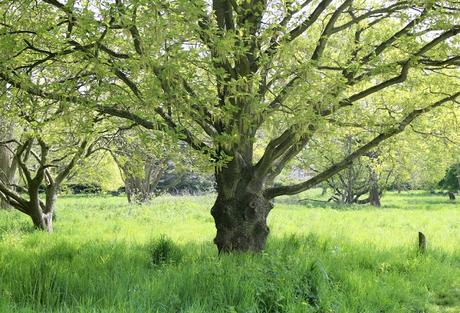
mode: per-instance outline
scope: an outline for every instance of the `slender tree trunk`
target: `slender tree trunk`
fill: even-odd
[[[56,207],[57,197],[58,199],[59,185],[57,184],[52,184],[50,185],[49,185],[46,191],[46,200],[45,207],[43,211],[45,225],[48,232],[52,232],[53,230],[53,222],[55,218]]]
[[[10,184],[14,184],[16,181],[17,164],[14,158],[14,153],[9,149],[12,149],[12,145],[9,144],[5,145],[0,145],[0,180],[1,180],[8,185]],[[14,128],[12,124],[0,118],[0,126],[0,141],[5,141],[13,139]],[[0,196],[0,209],[5,209],[10,207],[10,206],[6,199]]]
[[[127,196],[127,199],[129,203],[132,203],[133,199],[133,192],[131,188],[130,178],[125,178],[125,192]]]
[[[379,207],[381,206],[380,199],[380,195],[378,185],[378,178],[377,173],[373,170],[371,169],[370,177],[369,182],[369,202],[372,206]]]
[[[321,196],[322,196],[326,195],[327,191],[327,189],[328,189],[326,184],[322,184]]]
[[[353,186],[354,184],[353,169],[351,165],[347,170],[348,171],[347,176],[347,183],[345,197],[344,202],[347,204],[353,204],[354,202],[354,195]]]
[[[139,201],[139,198],[141,194],[141,188],[139,181],[140,180],[132,175],[126,174],[125,184],[125,188],[128,200],[128,202]]]
[[[229,163],[229,166],[216,174],[217,188],[218,195],[214,205],[211,210],[211,213],[214,218],[217,232],[214,242],[217,246],[219,253],[238,251],[252,251],[257,252],[264,249],[269,230],[267,223],[267,218],[269,213],[273,206],[272,201],[265,198],[262,194],[262,189],[252,185],[251,170],[243,171],[234,168],[237,167]]]
[[[166,169],[166,164],[167,163],[155,160],[154,161],[146,162],[144,166],[144,172],[143,177],[139,177],[130,171],[130,167],[126,165],[122,167],[123,173],[124,178],[125,176],[125,188],[128,200],[130,203],[134,201],[141,203],[146,203],[150,201],[153,195],[153,193],[158,184]]]
[[[354,177],[353,164],[352,164],[348,167],[347,171],[347,175],[346,188],[344,202],[347,204],[353,204],[354,202],[354,194],[353,187],[355,179]],[[347,137],[346,150],[347,154],[351,153],[352,149],[352,138],[353,137],[349,136]]]
[[[40,200],[39,195],[39,187],[40,181],[29,184],[28,194],[30,199],[29,202],[29,214],[32,220],[35,227],[39,229],[46,230],[47,226],[44,218],[43,207]]]

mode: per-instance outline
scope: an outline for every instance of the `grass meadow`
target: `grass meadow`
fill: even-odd
[[[215,196],[164,196],[156,199],[148,206],[129,205],[124,197],[86,196],[60,197],[54,234],[34,231],[28,218],[14,211],[0,211],[0,312],[228,312],[314,312],[321,313],[460,312],[460,203],[451,202],[444,196],[421,193],[387,193],[382,199],[383,207],[378,209],[367,206],[344,207],[315,201],[296,201],[301,198],[318,196],[316,190],[295,198],[278,199],[269,219],[271,233],[265,253],[257,254],[218,255],[212,241],[215,231],[209,211]],[[422,231],[428,239],[428,252],[422,256],[417,253],[417,231]]]

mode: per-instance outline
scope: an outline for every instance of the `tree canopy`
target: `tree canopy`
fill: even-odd
[[[218,200],[213,208],[218,234],[215,240],[220,250],[261,250],[268,230],[265,221],[274,197],[299,193],[329,178],[384,141],[400,133],[417,118],[442,106],[455,104],[460,94],[458,67],[460,63],[460,9],[457,1],[287,0],[154,1],[140,0],[93,1],[69,0],[19,1],[1,2],[0,62],[0,78],[11,98],[27,94],[49,104],[59,103],[54,112],[58,114],[71,107],[85,108],[97,115],[127,119],[147,129],[158,130],[187,143],[192,148],[206,155],[216,168]],[[367,127],[369,135],[355,150],[306,181],[291,185],[274,186],[273,182],[291,160],[304,149],[308,149],[312,140],[324,132],[340,130],[353,124]]]

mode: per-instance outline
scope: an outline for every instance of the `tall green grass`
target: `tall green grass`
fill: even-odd
[[[292,200],[282,199],[278,201],[269,218],[271,233],[265,252],[259,255],[241,254],[218,256],[212,242],[215,230],[209,211],[214,196],[186,197],[160,197],[148,206],[134,206],[127,204],[124,198],[110,197],[63,197],[59,201],[55,233],[50,235],[32,230],[28,219],[14,212],[0,212],[0,312],[268,312],[376,312],[460,312],[460,206],[440,196],[412,194],[388,194],[383,198],[384,207],[380,209],[368,207],[346,207],[305,201],[299,204]],[[416,252],[417,231],[423,231],[428,238],[428,253],[422,256]]]

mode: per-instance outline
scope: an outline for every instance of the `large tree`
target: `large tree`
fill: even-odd
[[[460,171],[460,164],[457,163],[450,166],[446,171],[446,173],[442,180],[440,181],[438,185],[443,189],[447,190],[450,200],[456,200],[455,193],[457,193],[459,189]]]
[[[101,113],[130,120],[148,129],[160,130],[187,143],[194,149],[207,155],[214,165],[217,184],[217,199],[211,211],[217,228],[215,242],[220,252],[263,249],[269,231],[266,221],[275,197],[299,193],[316,185],[349,166],[353,161],[389,138],[401,132],[417,117],[440,106],[454,102],[460,95],[459,82],[452,77],[458,74],[460,21],[458,1],[430,1],[408,0],[382,1],[360,0],[252,0],[174,1],[124,0],[108,1],[50,0],[34,1],[17,0],[1,2],[0,78],[13,87],[45,99],[64,101],[70,105],[90,107]],[[347,122],[365,124],[372,137],[338,162],[304,182],[286,186],[275,186],[273,182],[289,162],[319,133]],[[255,145],[264,145],[263,154],[255,155]]]
[[[20,177],[17,181],[0,177],[0,198],[7,202],[9,206],[29,216],[36,228],[51,232],[53,228],[53,221],[58,195],[63,182],[68,178],[80,160],[99,150],[99,139],[103,137],[107,129],[97,129],[103,122],[91,111],[73,109],[63,110],[63,102],[53,102],[43,101],[38,97],[19,92],[10,86],[6,86],[0,98],[0,104],[2,108],[2,117],[14,124],[17,131],[16,135],[0,141],[0,147],[8,150]]]
[[[14,158],[18,164],[21,173],[24,178],[24,183],[20,185],[5,181],[0,181],[0,195],[10,206],[27,215],[30,216],[35,227],[50,232],[53,230],[52,222],[59,190],[61,185],[64,180],[75,166],[80,158],[87,152],[88,143],[86,140],[76,143],[77,149],[69,154],[70,151],[66,151],[67,155],[61,157],[56,159],[50,157],[50,151],[53,147],[48,144],[40,137],[25,136],[22,141],[14,140],[0,144],[15,144],[14,153]],[[44,192],[43,197],[41,196],[42,187]],[[67,157],[69,161],[63,162]]]

